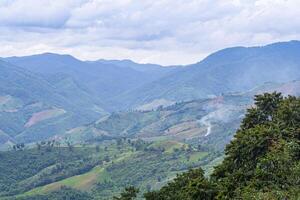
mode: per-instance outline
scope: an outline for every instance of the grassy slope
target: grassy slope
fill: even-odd
[[[227,95],[205,100],[196,100],[188,102],[178,103],[165,108],[151,111],[134,111],[114,113],[109,116],[90,125],[73,130],[65,134],[65,137],[72,139],[75,143],[85,141],[100,140],[106,137],[118,137],[141,138],[148,141],[175,141],[193,144],[197,145],[200,144],[204,146],[217,149],[222,150],[232,137],[237,127],[239,126],[240,120],[246,109],[251,103],[251,97],[240,95]],[[211,134],[207,135],[208,126],[210,126]]]
[[[168,107],[155,110],[145,111],[131,111],[114,113],[91,124],[73,129],[65,134],[65,137],[72,139],[75,142],[101,140],[109,138],[127,137],[135,139],[140,138],[149,141],[175,141],[188,143],[216,149],[221,151],[230,140],[238,127],[245,112],[253,103],[252,99],[254,95],[266,91],[279,91],[286,95],[288,94],[299,95],[300,81],[295,81],[282,84],[270,83],[266,83],[262,86],[241,94],[228,94],[209,99],[201,100],[195,100],[187,102],[177,103]],[[210,132],[207,135],[209,128]]]
[[[76,148],[73,157],[75,160],[71,161],[65,160],[65,162],[69,162],[71,167],[78,159],[82,161],[82,157],[86,157],[89,161],[93,159],[103,160],[104,157],[109,156],[110,160],[106,162],[101,162],[85,172],[72,175],[44,185],[31,188],[25,183],[26,189],[21,187],[24,182],[36,183],[44,176],[51,178],[56,177],[59,172],[47,173],[43,173],[43,176],[39,176],[43,170],[49,172],[52,167],[56,164],[50,163],[43,167],[29,174],[16,182],[20,189],[16,192],[16,197],[22,197],[31,196],[48,193],[59,189],[63,186],[66,186],[85,191],[88,191],[100,199],[104,198],[108,198],[117,193],[127,185],[134,185],[140,187],[143,192],[149,189],[155,189],[159,188],[169,180],[173,178],[176,174],[186,170],[190,167],[202,166],[206,159],[213,160],[213,157],[207,152],[201,152],[194,150],[190,152],[185,150],[173,151],[184,146],[180,143],[167,141],[169,142],[160,142],[144,145],[143,149],[139,150],[133,150],[133,146],[124,141],[120,146],[111,143],[105,151],[101,146],[99,152],[95,151],[95,147],[86,147]],[[14,152],[18,154],[25,154],[29,151],[35,151],[37,150],[27,150],[23,152]],[[162,147],[167,147],[163,153],[156,150]],[[67,152],[66,150],[65,154],[67,159]],[[20,162],[15,164],[22,165]],[[33,155],[39,155],[37,152]],[[57,154],[49,152],[51,154]]]

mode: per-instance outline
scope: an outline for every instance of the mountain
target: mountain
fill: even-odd
[[[115,103],[121,103],[125,102],[126,106],[130,105],[136,107],[153,101],[159,99],[164,99],[170,101],[175,101],[190,100],[200,98],[206,98],[212,96],[217,96],[223,93],[246,91],[263,84],[265,82],[276,82],[281,83],[300,79],[300,41],[291,41],[287,42],[276,43],[260,47],[237,47],[225,49],[212,54],[200,62],[192,65],[186,66],[175,71],[170,74],[136,89],[120,95]]]
[[[272,44],[260,47],[234,47],[221,50],[210,55],[201,61],[192,65],[182,66],[163,67],[158,65],[150,64],[141,64],[135,63],[129,60],[111,60],[81,61],[69,55],[61,55],[49,53],[31,56],[3,58],[4,60],[31,71],[41,74],[47,78],[52,75],[60,74],[67,75],[79,84],[87,93],[100,100],[106,110],[113,111],[142,107],[146,104],[146,108],[153,105],[159,106],[161,102],[169,104],[172,102],[184,101],[221,95],[223,93],[247,91],[267,82],[273,82],[282,83],[300,79],[300,41],[291,41]]]
[[[94,62],[96,62],[105,64],[109,64],[121,67],[130,68],[131,68],[137,71],[152,73],[159,73],[163,76],[166,72],[172,71],[172,68],[168,67],[164,67],[163,71],[161,65],[153,64],[144,64],[136,63],[132,61],[127,59],[123,60],[109,60],[101,59]],[[174,67],[176,66],[171,66]]]
[[[110,102],[112,98],[125,91],[128,91],[143,85],[143,84],[151,82],[161,77],[172,70],[158,65],[144,64],[138,64],[128,60],[126,61],[107,61],[103,60],[95,61],[81,61],[69,55],[62,55],[50,53],[45,53],[43,54],[20,57],[14,57],[4,58],[4,60],[33,72],[41,74],[47,78],[50,76],[56,76],[56,74],[62,74],[68,76],[78,83],[87,92],[94,96],[94,98],[100,99],[103,104],[105,105],[107,110],[118,109],[118,104],[115,105]]]
[[[256,96],[254,100],[255,105],[247,110],[241,124],[233,139],[225,149],[225,158],[220,152],[207,148],[200,143],[190,144],[188,140],[177,141],[169,139],[158,138],[152,141],[130,138],[130,135],[122,133],[119,138],[104,140],[94,140],[84,145],[63,144],[58,141],[52,141],[42,142],[31,148],[17,147],[12,151],[0,152],[0,198],[7,200],[50,199],[64,199],[73,198],[93,200],[111,199],[119,193],[123,194],[121,189],[129,185],[140,189],[140,193],[136,199],[142,199],[143,192],[146,200],[164,199],[218,199],[288,199],[299,199],[299,124],[300,101],[299,97],[290,96],[286,98],[275,92]],[[205,104],[214,107],[223,103],[235,105],[234,100],[242,97],[235,95],[224,97],[224,101],[217,99],[183,103],[177,106],[181,112],[186,109],[189,114],[193,109],[193,104]],[[109,127],[112,123],[103,123],[108,119],[104,119],[97,122],[98,127]],[[142,113],[134,121],[143,121],[150,116],[146,113],[147,117],[142,117]],[[121,122],[125,120],[121,116],[112,118],[117,119]],[[168,108],[171,115],[174,108]],[[119,135],[118,129],[113,135]],[[132,116],[128,121],[133,121]],[[219,140],[225,139],[220,136]],[[248,100],[247,94],[244,98]],[[209,135],[214,135],[213,131]],[[207,173],[205,177],[204,169]]]
[[[300,74],[299,66],[300,60],[300,42],[296,41],[277,43],[261,47],[253,47],[249,48],[239,47],[225,49],[215,53],[198,63],[183,67],[162,67],[158,65],[144,64],[138,64],[128,60],[119,61],[115,60],[81,61],[69,55],[61,55],[48,53],[30,56],[5,58],[1,63],[1,96],[0,100],[1,128],[1,141],[11,142],[13,140],[31,142],[62,134],[68,129],[70,133],[75,128],[98,119],[106,113],[121,110],[128,110],[132,108],[145,111],[154,110],[150,117],[140,124],[134,124],[134,119],[145,116],[135,113],[126,114],[122,113],[120,118],[133,117],[133,121],[127,121],[131,126],[124,125],[125,130],[131,134],[137,134],[141,127],[146,132],[153,134],[163,134],[165,125],[179,130],[183,126],[187,126],[186,119],[182,120],[180,115],[190,115],[190,121],[200,120],[200,116],[178,109],[178,119],[169,118],[169,115],[155,113],[157,108],[169,106],[182,101],[192,101],[196,99],[213,99],[235,93],[250,99],[257,91],[272,91],[276,90],[298,95],[299,87],[295,87],[298,83],[291,80],[299,80]],[[117,130],[123,133],[123,128],[113,126],[108,130],[104,130],[114,137],[113,133]],[[198,122],[196,128],[206,130],[207,122],[204,118],[201,127]],[[201,108],[200,104],[195,103],[200,107],[194,107],[195,110]],[[202,117],[210,113],[206,112]],[[162,121],[166,115],[166,121]],[[219,131],[225,131],[221,127]],[[99,135],[103,133],[102,128]],[[181,121],[183,125],[178,125]]]
[[[52,77],[50,81],[41,76],[24,69],[0,60],[0,115],[1,143],[16,141],[19,142],[30,142],[45,139],[55,134],[62,133],[68,129],[94,120],[102,116],[106,113],[102,108],[100,103],[80,88],[74,80],[64,76],[58,76]]]
[[[75,143],[107,140],[108,139],[122,138],[141,139],[148,141],[167,141],[169,140],[188,143],[189,144],[199,145],[207,149],[212,149],[222,151],[227,143],[229,143],[238,127],[246,111],[253,103],[253,96],[259,94],[266,92],[271,92],[275,91],[280,92],[285,96],[290,95],[300,96],[300,81],[294,81],[280,84],[268,82],[247,92],[239,93],[226,94],[212,98],[195,100],[178,103],[168,106],[152,110],[136,110],[124,112],[116,112],[97,121],[88,125],[75,128],[70,130],[60,137],[67,138]]]
[[[207,176],[211,173],[215,165],[225,160],[214,174],[221,184],[222,194],[240,198],[240,191],[245,192],[243,197],[248,197],[247,188],[261,195],[273,188],[255,188],[262,184],[268,185],[270,176],[280,181],[279,186],[286,183],[297,185],[288,176],[289,182],[279,173],[287,169],[294,169],[286,174],[298,177],[299,146],[297,141],[299,97],[294,97],[284,100],[277,93],[267,94],[262,98],[256,97],[255,101],[263,99],[272,100],[274,95],[280,99],[267,104],[257,104],[253,107],[253,96],[260,93],[278,91],[285,95],[300,96],[299,60],[299,42],[293,41],[264,46],[247,48],[239,47],[222,50],[211,55],[199,63],[183,67],[168,68],[150,64],[140,65],[127,60],[119,61],[100,60],[96,61],[81,61],[69,55],[45,54],[23,57],[12,57],[0,62],[0,147],[9,151],[0,151],[0,199],[48,199],[56,195],[73,194],[84,198],[107,199],[120,192],[121,188],[131,185],[140,187],[141,193],[151,190],[157,190],[181,173],[191,168],[203,167]],[[198,182],[187,182],[190,187],[209,184],[205,191],[216,193],[215,184],[206,179],[202,170],[188,172],[186,181],[194,181],[195,175]],[[257,107],[267,105],[276,110],[274,115],[269,115],[269,108],[257,112]],[[270,175],[265,170],[279,163],[284,163]],[[225,158],[224,149],[229,142],[233,146],[225,149]],[[252,156],[257,153],[258,162]],[[253,124],[262,119],[261,124]],[[266,142],[271,146],[261,146]],[[284,127],[289,123],[292,128]],[[276,152],[280,154],[278,161]],[[252,131],[251,125],[256,125]],[[233,136],[237,130],[237,137]]]
[[[239,129],[236,133],[233,140],[226,146],[224,159],[221,164],[217,165],[214,170],[209,179],[205,177],[202,169],[194,169],[178,176],[158,191],[153,191],[149,192],[144,196],[146,200],[189,199],[193,200],[200,199],[293,199],[299,199],[300,195],[299,181],[300,179],[300,169],[299,171],[300,159],[299,153],[300,145],[299,131],[300,125],[300,98],[293,96],[284,97],[278,93],[266,93],[255,97],[255,106],[247,110],[246,116],[243,120]]]
[[[142,139],[148,141],[165,141],[172,140],[180,142],[185,142],[191,144],[197,144],[207,148],[215,149],[221,151],[224,147],[231,139],[234,132],[238,126],[247,106],[251,105],[251,97],[236,95],[227,95],[210,99],[200,100],[195,100],[187,102],[178,103],[164,108],[150,111],[131,111],[114,113],[95,122],[87,126],[79,127],[69,131],[60,137],[67,138],[75,143],[95,141],[100,141],[109,139],[120,138]]]

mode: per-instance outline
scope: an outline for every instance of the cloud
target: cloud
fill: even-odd
[[[70,12],[73,6],[79,5],[79,2],[73,1],[65,1],[67,0],[60,1],[42,0],[44,1],[30,0],[17,0],[15,1],[2,1],[0,5],[0,24],[3,26],[23,27],[56,28],[62,27],[69,18],[70,16]]]
[[[0,56],[18,55],[38,53],[49,51],[64,53],[71,53],[82,59],[96,59],[100,58],[115,59],[129,58],[139,62],[150,62],[164,64],[184,64],[196,62],[208,54],[225,47],[245,45],[246,46],[259,45],[284,40],[300,39],[300,22],[297,18],[300,12],[297,0],[216,0],[162,0],[158,1],[146,0],[54,0],[3,0],[0,4]]]

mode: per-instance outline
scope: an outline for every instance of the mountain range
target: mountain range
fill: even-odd
[[[266,82],[276,82],[280,83],[300,79],[300,41],[291,41],[287,42],[276,43],[260,47],[235,47],[221,50],[210,55],[201,61],[197,63],[185,66],[179,66],[163,67],[158,65],[148,64],[141,64],[135,63],[129,60],[111,60],[81,61],[69,55],[61,55],[49,53],[37,55],[21,57],[14,57],[4,58],[3,60],[33,72],[41,74],[49,78],[58,74],[63,74],[68,76],[78,83],[83,88],[97,98],[103,103],[105,110],[113,111],[137,107],[155,100],[164,99],[170,101],[183,101],[214,96],[229,92],[239,92],[251,89]]]
[[[266,87],[262,91],[279,86],[286,92],[282,84],[288,84],[295,80],[300,80],[300,41],[291,41],[272,44],[260,47],[235,47],[221,50],[210,55],[198,63],[185,66],[163,66],[151,64],[139,64],[129,60],[112,60],[82,61],[69,55],[62,55],[50,53],[29,56],[1,58],[0,65],[0,139],[1,143],[20,142],[33,142],[46,139],[54,136],[63,134],[74,128],[91,123],[113,112],[120,112],[134,109],[143,110],[155,110],[160,106],[169,106],[177,102],[216,98],[224,94],[249,92],[259,86]]]
[[[49,53],[28,56],[1,58],[0,63],[0,199],[15,200],[66,198],[71,195],[70,199],[111,199],[129,184],[139,188],[142,193],[152,190],[158,190],[179,174],[191,168],[203,168],[207,176],[212,172],[214,167],[223,160],[225,147],[233,138],[247,112],[253,110],[254,96],[261,93],[270,92],[264,97],[280,95],[273,91],[281,92],[284,96],[300,96],[300,41],[291,41],[272,44],[260,47],[237,47],[225,49],[212,54],[197,63],[184,66],[163,66],[152,64],[141,64],[128,60],[110,60],[82,61],[72,56]],[[297,97],[289,97],[290,106],[297,109],[291,100]],[[290,118],[284,118],[288,123]]]
[[[277,43],[261,47],[237,47],[225,49],[212,54],[198,63],[186,66],[177,70],[172,73],[146,85],[118,96],[117,102],[121,104],[126,101],[127,105],[138,105],[152,101],[156,99],[165,99],[173,101],[183,101],[214,96],[230,92],[239,92],[251,89],[267,82],[286,82],[294,80],[299,80],[300,76],[300,41],[287,42]]]

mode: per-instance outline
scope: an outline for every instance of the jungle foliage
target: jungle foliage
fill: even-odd
[[[209,179],[205,178],[201,169],[196,169],[180,175],[170,183],[157,191],[148,192],[144,195],[147,200],[160,199],[158,200],[185,199],[189,200],[212,199],[300,199],[300,98],[290,96],[284,97],[279,93],[274,92],[255,96],[255,104],[252,108],[248,109],[245,117],[233,140],[227,146],[225,150],[225,157],[222,163],[215,168],[213,173]]]

